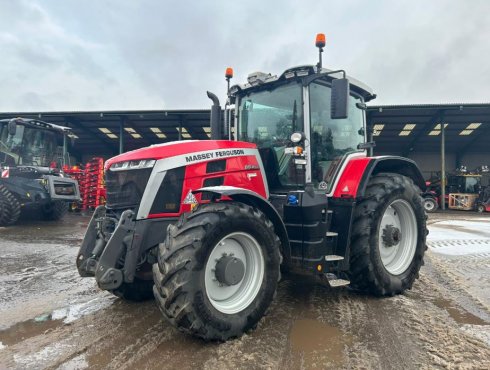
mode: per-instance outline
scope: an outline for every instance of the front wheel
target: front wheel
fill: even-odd
[[[478,203],[476,207],[476,211],[480,213],[481,213],[485,212],[486,208],[484,204],[482,203]]]
[[[47,220],[56,221],[60,219],[68,212],[69,208],[69,204],[68,202],[56,200],[51,202],[42,208],[42,213],[43,219]]]
[[[423,203],[425,211],[429,213],[435,212],[438,208],[438,205],[437,200],[431,197],[427,197],[423,199]]]
[[[398,294],[410,288],[417,277],[420,269],[423,264],[423,258],[426,248],[426,216],[419,190],[412,180],[402,175],[390,173],[384,173],[371,177],[362,200],[355,209],[351,242],[350,267],[349,273],[352,287],[381,296]]]
[[[182,331],[209,340],[225,340],[240,336],[245,332],[255,327],[269,306],[274,296],[280,274],[280,242],[269,219],[260,210],[240,203],[228,202],[201,205],[194,213],[183,215],[177,224],[169,226],[166,241],[159,246],[158,263],[153,266],[155,287],[154,292],[157,303],[165,318]]]
[[[7,226],[15,224],[18,220],[20,216],[21,210],[21,206],[15,195],[7,189],[4,185],[0,184],[0,226]]]

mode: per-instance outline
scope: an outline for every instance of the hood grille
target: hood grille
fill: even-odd
[[[133,208],[139,206],[145,189],[152,171],[152,168],[144,168],[146,169],[141,169],[122,171],[114,171],[108,170],[105,175],[106,187],[106,207],[111,209],[128,208]]]

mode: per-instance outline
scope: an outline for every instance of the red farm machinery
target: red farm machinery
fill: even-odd
[[[488,166],[484,165],[470,171],[464,166],[459,167],[455,172],[447,175],[444,182],[445,190],[445,206],[450,209],[469,211],[486,212],[490,212],[490,172]],[[440,173],[434,175],[426,182],[427,188],[423,195],[425,211],[429,213],[434,212],[440,207],[442,202],[441,179]]]
[[[63,171],[78,181],[80,192],[80,200],[72,203],[70,208],[74,211],[78,211],[93,210],[99,206],[105,204],[106,192],[104,180],[104,160],[100,157],[94,157],[84,165],[66,166]]]
[[[211,140],[170,142],[140,149],[116,156],[105,163],[107,203],[95,210],[77,257],[77,266],[81,276],[95,277],[99,287],[127,300],[140,300],[154,296],[163,316],[181,331],[209,340],[228,340],[254,328],[266,311],[273,299],[282,271],[318,276],[334,287],[346,286],[379,296],[393,296],[411,288],[419,273],[426,248],[426,217],[420,192],[426,189],[423,177],[413,160],[394,156],[370,157],[366,152],[375,144],[367,141],[365,103],[376,97],[370,89],[341,70],[332,71],[322,67],[322,54],[326,39],[320,33],[316,42],[320,56],[318,64],[290,68],[278,76],[257,72],[250,75],[246,84],[229,87],[223,125],[220,116],[222,112],[217,96],[207,93],[214,103],[211,112]],[[226,76],[229,84],[232,70],[227,70]]]

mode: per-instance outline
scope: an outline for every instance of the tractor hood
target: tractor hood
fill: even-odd
[[[112,165],[120,162],[150,159],[157,160],[181,155],[211,151],[216,149],[216,158],[227,155],[229,150],[240,149],[256,149],[256,145],[252,143],[236,141],[222,140],[188,140],[184,141],[178,141],[158,144],[143,148],[121,154],[106,161],[105,166],[106,171]]]

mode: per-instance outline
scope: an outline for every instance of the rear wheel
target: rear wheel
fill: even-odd
[[[183,215],[177,224],[169,226],[166,241],[159,246],[158,264],[153,265],[153,272],[155,284],[154,292],[158,305],[164,316],[181,331],[209,340],[225,340],[240,336],[245,332],[255,327],[269,306],[274,296],[280,274],[280,242],[269,219],[260,211],[245,204],[230,202],[201,205],[194,213]]]
[[[370,179],[363,198],[357,206],[355,210],[351,243],[350,268],[349,273],[352,287],[382,296],[398,294],[410,288],[417,277],[423,262],[423,258],[426,248],[426,216],[418,187],[414,185],[413,180],[398,174],[387,173],[376,175]]]
[[[43,218],[47,220],[51,220],[55,221],[60,219],[68,212],[69,208],[69,204],[68,202],[60,201],[52,201],[42,209]]]
[[[428,197],[423,199],[423,203],[425,211],[429,213],[435,212],[438,208],[438,204],[436,200],[434,198]]]
[[[4,185],[0,184],[0,202],[3,206],[3,212],[0,212],[0,226],[8,226],[16,223],[20,217],[21,209],[21,205],[17,199]]]
[[[2,220],[3,220],[5,216],[4,215],[6,211],[6,208],[4,204],[3,198],[0,194],[0,226],[2,226]]]

